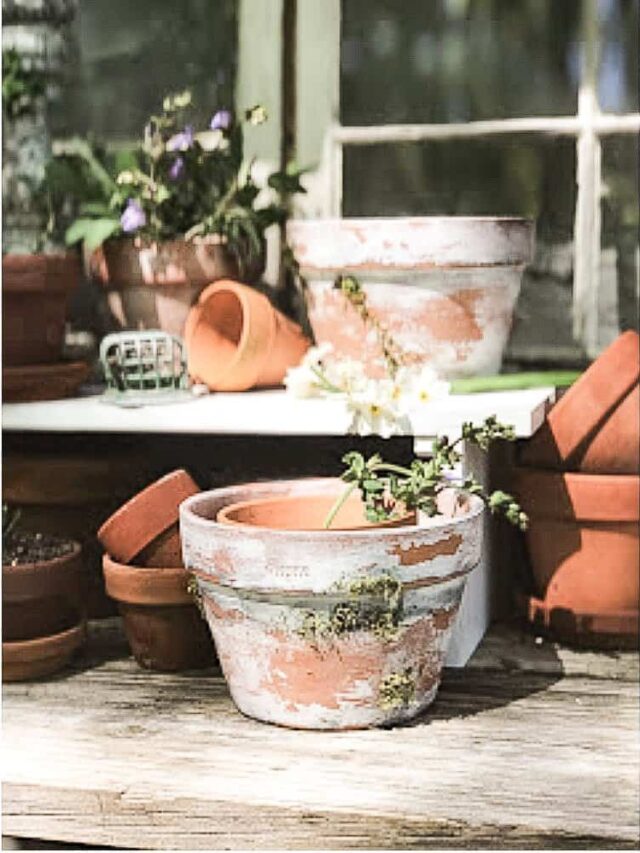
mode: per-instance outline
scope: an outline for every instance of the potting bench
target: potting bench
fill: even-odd
[[[172,676],[142,670],[131,660],[117,619],[91,624],[88,646],[69,671],[47,681],[3,686],[3,833],[8,836],[130,848],[167,849],[285,849],[564,848],[637,849],[640,794],[638,746],[638,658],[634,652],[602,654],[570,651],[507,627],[492,627],[465,669],[446,670],[436,703],[411,726],[396,729],[330,733],[287,730],[249,720],[234,709],[222,677],[216,669]]]
[[[97,395],[51,402],[3,405],[3,430],[7,433],[38,434],[46,446],[59,450],[62,438],[67,437],[66,452],[71,454],[77,449],[79,436],[96,438],[96,452],[112,451],[113,436],[127,436],[128,443],[139,450],[141,458],[149,454],[152,444],[162,437],[172,436],[189,442],[163,450],[165,470],[188,465],[194,454],[229,453],[221,441],[226,436],[236,436],[236,451],[243,455],[257,438],[273,437],[279,444],[270,446],[244,475],[244,479],[263,479],[275,465],[276,476],[283,477],[278,464],[283,465],[295,438],[308,440],[303,450],[298,453],[306,458],[306,474],[319,472],[313,468],[314,442],[322,438],[344,437],[349,427],[350,417],[342,401],[296,399],[281,390],[231,394],[217,393],[174,404],[125,409],[106,402]],[[518,437],[528,437],[540,426],[554,397],[552,387],[516,391],[455,395],[426,406],[422,415],[414,420],[413,451],[420,454],[428,452],[431,438],[436,434],[457,435],[464,421],[479,422],[491,414],[504,423],[512,424]],[[497,602],[508,586],[501,564],[511,559],[509,541],[487,520],[483,560],[468,581],[447,659],[448,665],[463,666],[467,661],[488,627]],[[466,448],[464,466],[486,485],[504,486],[500,462],[505,462],[504,448],[502,455],[494,453],[492,471],[485,455],[474,448]],[[106,444],[98,445],[98,436],[110,436]],[[501,547],[496,547],[501,535]]]

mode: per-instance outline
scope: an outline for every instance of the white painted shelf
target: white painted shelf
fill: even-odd
[[[134,408],[123,408],[103,402],[101,395],[46,402],[3,404],[2,409],[2,428],[9,431],[207,434],[282,435],[344,435],[348,429],[350,418],[343,403],[337,400],[312,399],[306,400],[295,399],[283,390],[266,390],[241,393],[214,393],[185,402]],[[414,435],[419,438],[457,431],[463,421],[478,421],[493,414],[501,421],[513,425],[519,437],[528,437],[541,425],[548,407],[554,398],[554,389],[548,387],[525,390],[453,396],[425,407],[423,415],[414,419]]]

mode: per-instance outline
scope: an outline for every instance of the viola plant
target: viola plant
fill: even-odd
[[[244,128],[261,126],[268,118],[264,107],[258,105],[237,114],[223,108],[214,113],[205,127],[197,127],[194,118],[191,92],[185,92],[165,97],[160,114],[151,116],[145,127],[142,143],[132,152],[127,166],[110,177],[109,194],[85,206],[80,216],[66,232],[68,245],[84,240],[92,250],[109,237],[128,236],[151,242],[174,240],[210,240],[226,242],[242,268],[250,265],[264,253],[264,232],[270,225],[284,221],[287,209],[282,197],[304,191],[300,181],[302,171],[292,167],[271,174],[266,181],[268,187],[281,197],[275,202],[260,204],[257,199],[262,188],[254,181],[253,164],[244,159]]]

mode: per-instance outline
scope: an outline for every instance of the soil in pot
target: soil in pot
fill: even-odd
[[[237,282],[224,280],[207,287],[190,313],[185,330],[189,372],[194,380],[202,382],[212,390],[227,391],[241,391],[256,387],[276,386],[281,384],[288,368],[297,365],[310,345],[301,328],[275,309],[264,294]]]
[[[482,502],[473,497],[464,516],[432,518],[429,527],[410,526],[341,530],[288,530],[219,523],[216,516],[229,505],[269,498],[301,500],[309,495],[333,499],[342,484],[335,480],[302,480],[252,484],[210,491],[186,500],[179,509],[186,567],[195,573],[222,667],[234,701],[243,713],[264,721],[297,728],[324,729],[362,728],[400,723],[419,714],[434,700],[448,643],[467,575],[479,561],[482,535]]]
[[[178,671],[208,667],[215,663],[215,652],[207,626],[189,590],[190,574],[181,568],[153,568],[122,565],[105,554],[103,564],[107,591],[118,603],[126,635],[134,657],[141,667],[161,671]]]

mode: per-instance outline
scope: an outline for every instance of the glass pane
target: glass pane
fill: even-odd
[[[630,134],[625,136],[605,137],[602,143],[603,190],[602,207],[602,243],[599,311],[603,338],[601,343],[606,345],[621,329],[638,328],[639,322],[639,200],[638,195],[640,146],[636,135]]]
[[[85,0],[80,1],[74,25],[75,55],[70,58],[69,82],[64,88],[63,100],[57,105],[52,118],[54,134],[60,136],[91,133],[106,141],[139,139],[147,116],[158,109],[165,94],[191,87],[196,102],[207,116],[218,106],[233,105],[236,47],[236,0]]]
[[[401,0],[343,0],[341,55],[341,120],[344,125],[395,123],[459,122],[505,117],[572,114],[576,111],[579,68],[580,0]]]
[[[639,20],[639,0],[600,0],[599,7],[601,39],[598,95],[601,109],[610,112],[636,112],[639,107],[639,85],[638,46],[640,21]]]
[[[573,228],[576,199],[575,177],[576,148],[574,139],[516,135],[473,140],[353,147],[345,148],[344,214],[348,216],[405,215],[522,215],[536,220],[536,249],[534,262],[527,268],[515,314],[509,356],[519,363],[559,360],[579,361],[580,351],[572,335]]]

